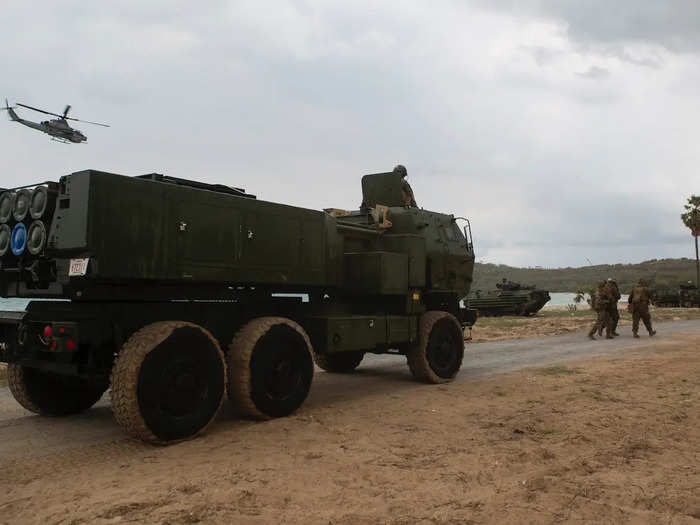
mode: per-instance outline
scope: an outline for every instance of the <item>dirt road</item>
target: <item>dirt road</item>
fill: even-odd
[[[457,384],[434,386],[419,385],[411,379],[403,357],[368,356],[355,375],[317,373],[308,402],[292,417],[262,423],[236,420],[225,408],[206,436],[172,447],[153,447],[127,439],[113,421],[107,398],[83,415],[64,419],[41,418],[22,411],[5,388],[0,386],[0,522],[107,523],[126,521],[165,523],[223,522],[250,523],[308,523],[547,522],[569,519],[691,523],[700,516],[700,472],[698,408],[700,389],[700,320],[660,324],[657,338],[633,339],[629,333],[611,341],[589,341],[581,334],[470,345]],[[679,388],[677,403],[661,403],[661,385]],[[650,380],[655,407],[645,391],[629,394]],[[633,481],[640,487],[633,496],[617,494]],[[679,481],[659,488],[666,469]],[[572,454],[587,465],[569,469]],[[663,455],[661,466],[648,463],[653,455]],[[603,459],[601,449],[623,450]],[[656,421],[644,418],[657,409]],[[590,475],[602,475],[592,486]]]

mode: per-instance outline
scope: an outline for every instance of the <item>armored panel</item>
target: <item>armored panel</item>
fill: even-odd
[[[352,293],[387,295],[398,295],[407,293],[409,286],[408,254],[379,251],[362,253],[346,253],[344,257],[345,273],[345,289]]]
[[[366,175],[362,177],[363,207],[367,207],[371,208],[379,204],[385,205],[390,207],[397,206],[403,206],[403,202],[401,190],[401,176],[396,173],[390,172],[376,174]]]
[[[315,318],[306,323],[314,349],[320,353],[329,353],[356,350],[371,350],[386,343],[387,333],[387,321],[385,316],[331,316]]]
[[[195,287],[183,288],[188,284],[220,286],[224,296],[232,286],[265,286],[305,290],[309,287],[338,286],[342,280],[342,240],[337,231],[335,219],[322,212],[258,200],[237,190],[215,191],[218,186],[176,184],[150,178],[128,177],[92,170],[67,175],[45,191],[52,212],[33,210],[41,219],[27,219],[25,229],[33,235],[20,247],[27,233],[17,226],[12,255],[2,255],[7,261],[0,273],[0,287],[17,295],[41,295],[96,299],[102,297],[153,297],[166,298],[174,293],[179,298],[207,296],[211,293]],[[6,223],[0,231],[0,249],[10,250],[12,230]],[[18,270],[10,271],[20,265],[27,269],[19,278]],[[158,285],[160,292],[146,293]],[[136,285],[127,289],[122,284]]]
[[[314,348],[318,353],[329,353],[358,350],[370,351],[380,348],[390,348],[394,345],[402,345],[415,341],[417,337],[417,318],[413,316],[370,316],[355,315],[351,316],[333,316],[313,318],[305,322]]]
[[[50,248],[69,251],[74,250],[86,250],[88,241],[88,207],[90,194],[91,172],[83,171],[66,178],[61,187],[48,242]]]
[[[379,248],[387,251],[404,253],[408,255],[408,283],[410,287],[417,288],[425,287],[426,281],[426,252],[425,239],[418,235],[385,234],[378,241]]]
[[[414,316],[387,316],[387,342],[389,345],[394,344],[399,344],[416,341],[417,336],[417,318]]]

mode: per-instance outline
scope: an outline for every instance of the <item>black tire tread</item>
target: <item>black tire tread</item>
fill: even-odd
[[[438,384],[452,381],[455,377],[449,378],[444,378],[439,376],[431,369],[426,356],[426,352],[432,328],[436,322],[444,318],[451,319],[462,334],[462,329],[458,319],[448,312],[442,311],[428,311],[421,315],[419,322],[419,333],[418,340],[409,349],[407,353],[407,362],[412,375],[417,379],[427,383]]]
[[[33,398],[27,383],[24,366],[16,363],[9,363],[7,371],[7,377],[8,385],[13,396],[20,405],[31,412],[45,416],[52,416],[56,417],[72,415],[85,411],[94,405],[102,396],[106,389],[85,386],[82,390],[70,389],[66,392],[52,392],[51,403],[43,406],[41,401]]]
[[[113,366],[111,377],[111,388],[112,410],[116,420],[126,433],[138,439],[155,444],[168,444],[192,438],[204,432],[214,420],[223,401],[223,395],[217,409],[209,422],[195,434],[181,440],[167,441],[160,439],[151,432],[141,415],[137,393],[140,368],[147,354],[168,337],[175,329],[187,326],[197,328],[210,339],[219,352],[221,360],[225,363],[223,353],[217,341],[209,331],[198,325],[183,321],[160,321],[148,325],[133,333],[123,346]]]
[[[359,365],[363,359],[365,353],[361,351],[346,352],[331,354],[321,354],[314,351],[313,356],[314,361],[317,366],[327,372],[332,373],[348,373],[354,371]],[[348,359],[348,361],[341,361],[337,358],[342,356]],[[351,360],[349,355],[344,354],[355,354],[355,359]]]
[[[9,363],[7,370],[7,379],[8,385],[12,394],[15,399],[21,406],[30,411],[37,414],[41,414],[41,409],[31,399],[28,392],[24,378],[24,370],[23,366],[13,363]]]
[[[257,408],[251,396],[251,384],[250,361],[257,342],[275,325],[284,324],[290,327],[300,334],[306,343],[308,350],[313,354],[312,347],[309,337],[300,325],[288,318],[272,316],[266,316],[253,319],[246,324],[237,332],[229,346],[227,358],[229,382],[227,390],[229,399],[238,413],[259,420],[268,420],[273,418]]]

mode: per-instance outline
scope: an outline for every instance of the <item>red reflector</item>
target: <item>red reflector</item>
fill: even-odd
[[[67,350],[69,350],[71,351],[75,349],[76,345],[75,341],[71,340],[67,340],[65,345]]]
[[[57,346],[57,343],[54,339],[51,343],[51,346],[52,350],[55,350]]]
[[[48,325],[44,327],[43,332],[44,337],[48,338],[52,336],[52,327],[49,325]]]
[[[65,328],[61,327],[60,329],[59,327],[59,334],[64,334],[65,332]]]

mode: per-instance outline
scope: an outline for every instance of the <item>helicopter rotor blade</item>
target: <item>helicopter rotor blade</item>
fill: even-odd
[[[42,113],[54,116],[61,118],[64,116],[50,112],[33,107],[21,103],[17,103],[17,105],[22,107]]]
[[[83,120],[71,117],[65,117],[65,120],[71,120],[84,123],[87,123],[100,126],[106,127],[110,127],[112,126],[106,124]]]
[[[111,127],[106,124],[89,121],[83,120],[77,118],[65,116],[70,111],[71,107],[70,105],[67,105],[63,115],[58,114],[39,109],[34,107],[19,103],[16,105],[39,112],[57,117],[65,120],[69,120],[87,123],[100,126],[107,127]]]

